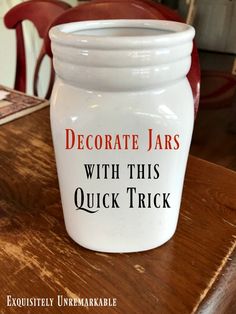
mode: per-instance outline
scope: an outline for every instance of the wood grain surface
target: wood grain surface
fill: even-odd
[[[188,313],[232,314],[236,313],[236,173],[196,158],[190,157],[186,176],[179,224],[176,234],[168,243],[157,249],[141,253],[123,254],[101,254],[84,249],[70,239],[65,230],[58,186],[49,122],[49,112],[47,108],[0,127],[0,306],[0,313],[131,313],[190,314]],[[6,307],[7,294],[13,297],[38,297],[55,298],[55,304],[57,295],[74,298],[117,298],[117,306],[113,308],[98,307],[94,308],[68,307],[58,307],[30,308]]]

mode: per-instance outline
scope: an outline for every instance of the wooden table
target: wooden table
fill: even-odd
[[[186,177],[179,224],[174,238],[161,247],[144,253],[122,254],[105,254],[97,253],[81,248],[69,238],[65,230],[58,187],[49,123],[49,113],[47,108],[0,127],[0,272],[0,313],[136,313],[180,314],[199,313],[216,314],[225,313],[236,313],[236,173],[196,158],[190,156]],[[117,306],[112,308],[106,307],[60,307],[55,304],[54,307],[29,308],[6,307],[7,294],[13,297],[25,297],[54,298],[56,304],[58,295],[74,298],[117,298]]]

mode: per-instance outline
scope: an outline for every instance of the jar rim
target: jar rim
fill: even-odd
[[[119,20],[98,20],[82,21],[57,25],[52,28],[49,33],[50,39],[55,42],[64,46],[71,46],[83,48],[100,49],[121,49],[138,48],[142,49],[146,47],[150,48],[151,47],[155,48],[172,46],[181,44],[190,41],[194,38],[195,32],[194,28],[192,26],[182,23],[164,20],[141,20],[135,19],[133,20],[125,19]],[[79,34],[74,32],[93,30],[98,30],[107,29],[110,28],[132,28],[162,31],[169,32],[163,34],[137,35],[133,36],[127,35],[115,36],[83,34]]]

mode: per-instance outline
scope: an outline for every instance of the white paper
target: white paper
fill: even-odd
[[[10,94],[10,92],[0,90],[0,100],[2,100],[6,98],[6,96]]]

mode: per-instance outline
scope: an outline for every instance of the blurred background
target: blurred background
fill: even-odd
[[[191,149],[191,154],[226,167],[236,171],[236,50],[236,0],[163,0],[161,1],[155,1],[175,11],[188,23],[193,25],[196,29],[196,42],[200,58],[201,70],[201,93],[199,109],[195,124],[193,139]],[[0,84],[13,88],[15,79],[16,67],[16,34],[15,30],[9,29],[4,25],[4,16],[9,10],[18,4],[27,1],[19,0],[0,0],[0,36],[1,40],[0,51]],[[24,38],[26,51],[27,71],[27,84],[26,91],[29,95],[33,93],[32,83],[36,60],[39,54],[42,44],[42,40],[38,35],[38,31],[30,21],[24,21],[23,26]],[[39,74],[38,87],[38,92],[39,96],[44,97],[48,84],[50,75],[50,59],[46,56],[43,61]],[[72,6],[77,6],[90,1],[63,0]]]

